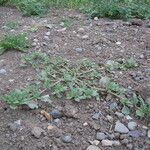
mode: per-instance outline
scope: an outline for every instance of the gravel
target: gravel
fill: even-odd
[[[115,125],[115,129],[114,130],[115,132],[124,133],[128,133],[129,131],[129,129],[123,124],[119,121],[117,121]]]

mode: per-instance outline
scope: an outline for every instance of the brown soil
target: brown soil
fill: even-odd
[[[0,37],[9,32],[27,32],[30,40],[31,41],[36,38],[39,44],[35,47],[30,48],[28,52],[37,51],[41,51],[53,55],[60,55],[74,62],[74,61],[85,58],[89,58],[104,66],[108,60],[114,60],[134,58],[138,62],[139,66],[137,68],[126,71],[117,71],[113,74],[107,73],[107,75],[113,78],[118,83],[126,88],[131,87],[135,90],[150,81],[150,29],[145,26],[150,21],[142,21],[142,26],[135,26],[119,20],[100,19],[97,21],[91,20],[86,16],[78,12],[66,10],[51,10],[45,18],[31,17],[22,17],[20,13],[15,9],[4,7],[0,7],[0,25],[1,27],[10,22],[20,21],[21,26],[13,31],[0,28]],[[96,140],[96,131],[107,132],[110,134],[114,133],[114,123],[109,123],[105,116],[109,114],[113,116],[114,122],[119,119],[109,108],[110,104],[116,100],[108,97],[100,102],[92,101],[83,101],[79,103],[64,100],[56,100],[50,105],[46,105],[41,104],[41,107],[37,110],[28,110],[20,109],[12,110],[2,102],[0,102],[0,150],[9,150],[7,149],[16,150],[20,149],[27,150],[76,150],[84,150],[90,145],[90,141]],[[16,88],[23,88],[32,82],[34,82],[35,76],[35,72],[31,68],[26,69],[20,68],[20,59],[22,53],[14,51],[9,51],[0,56],[0,69],[2,68],[7,71],[6,75],[0,75],[0,95],[3,95]],[[54,108],[58,108],[62,109],[69,108],[72,110],[77,109],[78,111],[75,117],[63,117],[55,130],[47,132],[48,120],[42,120],[39,111],[43,109],[49,112]],[[149,150],[148,139],[145,135],[137,139],[129,139],[133,145],[135,150]],[[31,129],[36,126],[43,128],[46,132],[40,139],[34,138],[31,134]],[[8,128],[8,124],[19,119],[23,120],[22,121],[21,129],[14,132]],[[71,26],[67,28],[64,32],[58,31],[63,28],[60,24],[60,22],[63,16],[72,22]],[[119,147],[108,147],[104,148],[101,144],[97,145],[103,150],[120,150],[118,149],[126,150],[128,149],[124,144]],[[68,144],[62,142],[61,136],[71,134],[73,138],[73,142]],[[142,124],[148,126],[147,121],[141,120],[133,116],[139,126],[140,131]],[[100,119],[95,121],[91,117],[93,113],[100,111],[101,115]],[[133,80],[131,74],[135,73],[140,72],[141,80]],[[33,27],[39,27],[38,32],[32,32],[27,29]],[[53,25],[52,29],[49,29],[44,26],[45,23],[49,23]],[[48,41],[44,39],[45,33],[50,31],[49,39]],[[74,50],[77,48],[82,48],[83,50],[80,54]],[[85,31],[82,33],[77,31],[81,26]],[[89,38],[83,40],[81,37],[87,34]],[[106,75],[105,67],[101,74]],[[86,121],[88,126],[82,126]],[[98,45],[102,50],[97,50]],[[43,46],[43,42],[48,44]],[[126,120],[121,120],[126,124]],[[115,44],[119,41],[120,45]]]

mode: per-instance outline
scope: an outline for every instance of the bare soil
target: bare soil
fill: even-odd
[[[101,74],[109,76],[115,81],[126,88],[130,87],[135,90],[149,82],[150,82],[150,28],[146,27],[150,20],[140,21],[142,25],[133,25],[129,22],[125,22],[120,20],[110,20],[108,19],[90,20],[88,16],[73,10],[56,9],[50,10],[47,16],[43,18],[35,17],[23,17],[16,9],[8,7],[0,7],[0,37],[7,33],[13,32],[11,33],[27,32],[28,37],[32,44],[34,39],[38,39],[38,42],[36,46],[29,49],[29,53],[35,51],[40,51],[45,52],[50,55],[60,55],[74,62],[77,60],[85,58],[89,58],[105,67],[103,68]],[[65,100],[55,99],[51,105],[47,105],[41,104],[38,110],[32,110],[20,109],[12,110],[7,105],[0,101],[0,150],[16,150],[20,149],[25,150],[84,150],[90,145],[90,141],[96,140],[96,133],[99,131],[106,132],[110,135],[114,133],[113,129],[116,121],[120,120],[125,124],[127,124],[127,120],[123,118],[119,118],[115,114],[115,112],[110,110],[110,104],[116,101],[114,98],[109,98],[109,95],[99,102],[91,100],[83,101],[79,103]],[[3,95],[16,88],[23,88],[25,87],[35,80],[35,72],[30,68],[24,69],[20,67],[22,53],[15,51],[9,51],[0,56],[0,69],[6,69],[6,75],[0,75],[0,95]],[[40,111],[44,109],[48,112],[57,108],[65,111],[69,108],[69,111],[77,110],[76,115],[70,117],[64,116],[57,125],[56,129],[48,132],[47,126],[51,123],[41,117]],[[143,124],[149,127],[149,120],[141,120],[132,115],[131,115],[138,124],[138,129],[143,134],[138,138],[133,138],[129,137],[129,141],[133,146],[133,150],[146,150],[150,149],[150,143],[148,138],[145,134],[146,130],[142,129]],[[137,68],[125,71],[116,71],[113,73],[107,73],[105,69],[106,61],[111,60],[130,59],[128,58],[133,58],[137,61],[139,65]],[[40,127],[46,131],[38,140],[31,133],[32,128],[36,126]],[[8,124],[20,119],[22,122],[21,127],[14,132],[8,128]],[[13,30],[9,30],[2,28],[7,22],[20,22],[19,28]],[[127,150],[129,149],[124,143],[119,147],[104,147],[99,143],[98,147],[104,150]],[[67,18],[72,24],[61,32],[63,28],[60,23],[63,17]],[[72,143],[65,144],[62,140],[62,136],[70,134],[73,138]],[[101,112],[101,116],[99,120],[93,120],[91,116],[95,112]],[[114,120],[111,124],[106,118],[107,115],[111,115]],[[136,80],[130,75],[137,73],[140,77]],[[47,32],[51,32],[47,41],[44,37]],[[79,53],[74,49],[82,47],[83,51]],[[38,28],[37,32],[31,32],[30,28]],[[45,27],[45,24],[53,25],[51,29]],[[82,39],[83,35],[88,35],[88,39]],[[83,32],[79,31],[79,28],[84,28]],[[122,42],[119,45],[115,42]],[[84,126],[85,121],[88,125]],[[120,111],[119,109],[115,111]]]

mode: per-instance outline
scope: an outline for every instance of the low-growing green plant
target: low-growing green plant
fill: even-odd
[[[10,107],[15,109],[17,107],[21,105],[27,105],[32,109],[39,107],[37,105],[37,103],[35,103],[37,99],[38,100],[40,98],[40,94],[39,91],[38,86],[29,86],[27,89],[23,90],[21,90],[17,89],[12,91],[8,94],[2,97],[4,98],[2,98],[9,106],[10,104]]]
[[[9,29],[17,29],[20,25],[20,23],[18,22],[8,22],[10,23],[6,23],[4,26],[4,28]]]
[[[62,18],[61,21],[61,23],[62,21],[64,25],[62,26],[66,27],[70,27],[72,24],[71,20],[70,20],[66,18]]]
[[[44,102],[49,102],[49,103],[51,102],[48,95],[44,96],[41,96],[42,92],[40,92],[40,88],[39,85],[35,84],[36,85],[31,85],[26,88],[22,90],[17,89],[13,90],[8,94],[4,95],[2,98],[10,107],[14,109],[18,107],[23,105],[27,105],[30,109],[34,109],[38,108],[38,100],[40,100]]]
[[[110,64],[106,65],[106,67],[107,71],[111,72],[118,69],[123,70],[132,69],[138,66],[138,64],[135,60],[131,58],[131,59],[126,60],[121,62],[113,62]]]
[[[3,37],[0,41],[0,54],[1,54],[6,51],[11,50],[16,50],[20,51],[25,52],[27,47],[29,46],[27,36],[26,38],[26,34],[22,33],[24,34],[8,34]]]
[[[76,64],[72,64],[67,60],[61,57],[50,57],[46,56],[42,53],[34,53],[31,55],[27,55],[23,58],[24,60],[23,61],[32,66],[37,70],[39,75],[38,78],[42,83],[43,86],[44,84],[44,88],[50,89],[54,95],[60,98],[62,97],[66,97],[68,99],[72,99],[78,101],[85,99],[96,98],[98,101],[99,97],[99,94],[95,88],[94,88],[97,83],[100,76],[99,68],[98,65],[88,60],[84,60]]]

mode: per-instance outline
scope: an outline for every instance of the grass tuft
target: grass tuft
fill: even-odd
[[[8,34],[4,36],[5,37],[1,39],[0,44],[0,55],[4,53],[5,51],[12,50],[16,50],[20,51],[25,52],[26,48],[29,46],[28,41],[28,40],[25,33],[21,33],[23,34],[16,34],[18,35],[14,34]]]

